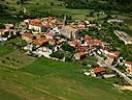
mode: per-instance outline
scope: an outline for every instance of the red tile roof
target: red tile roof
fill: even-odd
[[[93,39],[91,36],[87,35],[85,35],[84,38],[85,41],[88,41]]]
[[[125,61],[125,64],[131,65],[132,67],[132,61]]]
[[[108,55],[109,57],[114,58],[118,58],[120,54],[120,52],[116,51],[110,51]]]
[[[103,67],[98,66],[95,68],[94,69],[95,74],[102,73],[106,71],[107,70]]]
[[[48,39],[44,36],[41,36],[33,40],[33,44],[36,45],[41,46],[47,43],[48,43]]]
[[[76,52],[86,52],[87,51],[87,47],[85,46],[80,46],[76,48]]]
[[[39,19],[35,19],[31,20],[30,24],[33,25],[38,26],[42,26],[42,21]]]
[[[86,43],[92,46],[98,46],[102,44],[103,42],[101,40],[95,39],[88,35],[85,35],[84,40],[86,42],[88,42]]]
[[[72,46],[76,47],[81,45],[81,43],[79,39],[76,39],[72,41],[71,40],[69,44]]]

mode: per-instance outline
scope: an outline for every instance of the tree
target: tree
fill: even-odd
[[[64,51],[68,51],[72,53],[75,51],[75,48],[71,46],[67,43],[65,43],[61,46]]]
[[[0,25],[0,29],[5,29],[5,25],[1,24]]]
[[[127,12],[125,11],[129,12],[132,11],[132,1],[130,0],[105,0],[103,1],[107,1],[102,3],[103,2],[99,2],[103,0],[61,0],[63,1],[65,6],[68,8],[73,8],[84,9],[88,9],[86,8],[91,9],[95,9],[96,11],[99,10],[103,10],[107,11],[114,10],[122,11]],[[125,5],[126,7],[123,6]]]
[[[20,0],[20,3],[23,4],[24,4],[24,1],[26,0]]]
[[[0,12],[4,13],[2,12],[4,12],[4,5],[2,4],[0,4]]]

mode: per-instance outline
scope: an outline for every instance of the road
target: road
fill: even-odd
[[[101,57],[97,56],[98,60],[98,64],[101,66],[107,67],[119,74],[119,75],[125,79],[125,81],[127,81],[132,87],[132,80],[122,72],[118,69],[116,68],[117,64],[117,62],[115,65],[111,65],[107,63],[105,63],[105,62]]]

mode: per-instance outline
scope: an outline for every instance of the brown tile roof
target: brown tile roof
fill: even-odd
[[[108,55],[109,57],[114,58],[118,58],[120,54],[120,52],[116,51],[110,51]]]
[[[42,26],[42,21],[39,19],[35,19],[31,20],[30,24],[33,25],[38,26]]]
[[[125,64],[131,65],[132,67],[132,61],[125,61]]]
[[[33,39],[33,34],[29,32],[25,32],[27,33],[22,34],[22,39],[24,37],[28,38]]]
[[[103,67],[98,66],[95,68],[94,69],[95,74],[102,73],[106,71],[107,70]]]
[[[84,36],[84,41],[88,43],[89,45],[93,46],[97,46],[102,44],[103,42],[101,40],[92,38],[91,36],[87,35]]]
[[[48,39],[44,36],[40,36],[39,38],[34,39],[32,43],[35,45],[40,46],[44,45],[44,44],[48,43]]]
[[[81,43],[79,39],[76,39],[72,41],[71,40],[70,44],[76,46],[82,45],[81,44]]]
[[[85,46],[80,46],[76,48],[76,52],[86,52],[87,51],[87,47]]]

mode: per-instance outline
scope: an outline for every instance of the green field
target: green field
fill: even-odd
[[[78,9],[71,9],[65,8],[63,3],[57,0],[30,0],[25,4],[21,5],[16,3],[17,0],[3,0],[5,1],[0,1],[0,3],[4,4],[9,8],[4,11],[11,15],[11,16],[0,16],[0,22],[16,22],[22,20],[18,18],[17,19],[12,16],[17,15],[19,14],[19,12],[23,11],[24,8],[26,8],[26,14],[31,16],[34,17],[34,16],[37,17],[44,17],[49,15],[50,16],[55,16],[60,17],[62,18],[64,14],[70,15],[74,18],[72,19],[82,19],[87,18],[86,15],[88,15],[91,10],[85,9],[84,10]],[[53,2],[53,6],[52,4]],[[91,20],[91,17],[90,18]]]
[[[88,100],[86,99],[92,100],[96,100],[98,97],[98,100],[118,100],[116,99],[123,100],[130,100],[132,97],[131,93],[125,93],[120,91],[112,86],[112,84],[107,81],[87,77],[82,74],[81,70],[81,66],[80,66],[76,64],[68,63],[64,64],[64,63],[56,61],[51,61],[47,59],[43,58],[40,58],[33,63],[20,70],[13,70],[5,68],[4,67],[0,68],[0,97],[2,100],[6,100],[6,96],[9,98],[13,98],[13,100],[40,100]]]
[[[83,67],[76,63],[65,63],[44,58],[34,58],[24,55],[22,51],[17,48],[15,50],[11,50],[11,49],[7,52],[0,56],[0,61],[9,57],[11,62],[14,66],[9,65],[9,61],[5,61],[4,64],[0,64],[0,100],[98,100],[131,100],[132,96],[131,92],[124,91],[120,91],[120,90],[113,86],[113,81],[100,79],[92,78],[83,75]],[[7,46],[5,42],[5,46],[8,50],[8,45],[14,41],[19,41],[19,37],[18,39],[13,39],[9,41]],[[1,46],[0,50],[4,50]],[[12,59],[16,59],[17,60],[12,60]],[[16,67],[18,68],[13,68]]]

